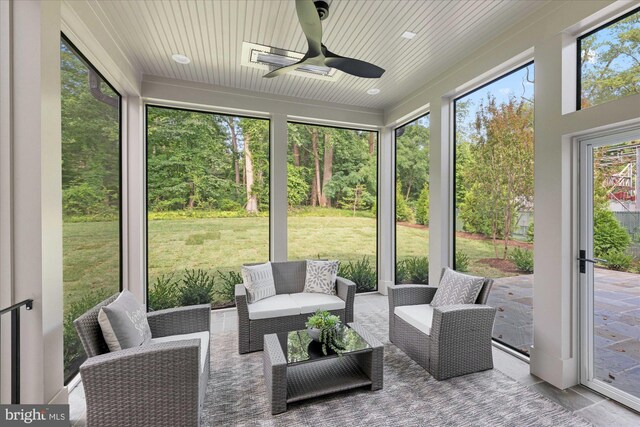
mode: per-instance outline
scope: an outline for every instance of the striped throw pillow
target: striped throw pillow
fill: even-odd
[[[474,304],[482,288],[484,282],[484,278],[463,274],[455,271],[449,268],[446,268],[431,304],[434,307],[462,304]]]
[[[242,274],[244,285],[247,291],[248,297],[248,303],[252,303],[268,297],[276,295],[276,292],[271,264],[269,261],[268,263],[242,267]]]

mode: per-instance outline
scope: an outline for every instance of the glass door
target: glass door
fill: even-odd
[[[640,191],[638,168],[640,164],[640,128],[634,128],[580,141],[580,246],[578,255],[581,303],[582,365],[581,379],[583,384],[636,410],[640,410],[640,204],[638,198]]]

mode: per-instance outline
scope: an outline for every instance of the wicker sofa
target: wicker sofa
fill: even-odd
[[[314,293],[303,293],[306,274],[306,261],[271,262],[276,291],[276,295],[263,299],[252,304],[248,304],[246,288],[243,283],[235,286],[235,298],[238,316],[238,334],[239,354],[263,350],[263,338],[265,334],[284,332],[305,328],[306,319],[318,309],[328,310],[333,314],[340,316],[343,323],[353,322],[353,308],[356,286],[353,282],[344,278],[337,277],[336,288],[337,296]]]
[[[485,279],[475,304],[455,305],[433,308],[429,304],[434,297],[437,287],[425,285],[392,285],[388,287],[389,315],[389,338],[394,344],[425,369],[437,380],[441,380],[493,368],[492,347],[492,332],[496,309],[485,304],[493,282],[493,279]]]
[[[199,426],[200,415],[209,376],[209,349],[211,308],[209,304],[191,306],[150,312],[147,317],[152,334],[152,343],[143,346],[110,352],[103,337],[98,318],[99,309],[117,299],[117,293],[94,307],[74,321],[75,326],[88,358],[79,368],[85,392],[87,412],[87,426],[99,426]]]

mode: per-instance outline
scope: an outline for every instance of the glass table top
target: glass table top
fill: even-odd
[[[327,347],[327,355],[324,355],[321,343],[314,341],[306,329],[277,334],[280,343],[288,365],[292,365],[297,364],[335,357],[339,355]],[[347,326],[341,326],[339,333],[346,347],[342,354],[344,355],[354,353],[370,351],[371,347],[368,342],[355,331]]]

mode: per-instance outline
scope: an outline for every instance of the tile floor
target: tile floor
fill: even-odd
[[[582,386],[575,386],[565,390],[560,390],[529,373],[529,364],[497,348],[493,348],[495,368],[522,384],[535,390],[589,421],[596,427],[635,427],[640,426],[640,414],[630,410]],[[357,295],[354,308],[356,320],[359,313],[374,311],[388,311],[387,297],[377,294]],[[73,427],[82,427],[86,425],[85,412],[84,392],[80,383],[70,394],[71,418]],[[212,312],[212,334],[236,330],[237,314],[234,309]]]

